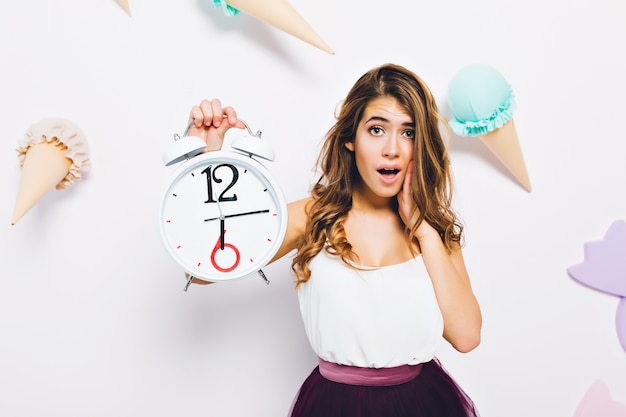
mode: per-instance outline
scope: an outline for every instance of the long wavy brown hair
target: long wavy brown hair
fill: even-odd
[[[448,131],[446,120],[439,114],[435,100],[425,83],[414,73],[399,65],[385,64],[367,72],[356,82],[341,105],[336,123],[327,133],[317,163],[320,176],[311,189],[312,203],[308,208],[308,219],[304,235],[298,244],[297,252],[291,264],[298,285],[307,281],[311,274],[308,262],[323,249],[339,257],[349,266],[356,257],[346,236],[343,224],[352,206],[352,194],[360,179],[353,153],[344,146],[355,139],[357,127],[368,104],[377,98],[386,97],[395,98],[413,118],[415,124],[414,165],[411,185],[413,198],[420,213],[417,221],[412,228],[406,230],[407,243],[413,251],[414,234],[421,222],[425,220],[437,230],[444,244],[450,251],[462,244],[463,226],[451,207],[452,193],[452,178],[446,144],[442,138],[441,127]]]

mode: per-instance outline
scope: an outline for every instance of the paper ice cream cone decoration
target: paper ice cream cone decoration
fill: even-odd
[[[526,190],[530,192],[532,188],[528,175],[513,119],[511,119],[501,127],[495,130],[478,136],[487,147],[502,163],[521,184]]]
[[[118,0],[118,2],[120,5],[126,12],[129,16],[131,16],[131,12],[129,2],[129,0]]]
[[[16,198],[11,224],[14,225],[27,212],[46,194],[53,189],[62,190],[81,178],[81,172],[89,161],[87,143],[83,134],[75,125],[66,120],[51,117],[31,126],[24,138],[19,144],[17,150],[22,173]]]
[[[47,142],[43,142],[31,146],[25,156],[22,168],[22,175],[14,208],[13,218],[11,222],[13,225],[38,201],[50,190],[54,188],[67,174],[71,165],[71,160],[65,157],[65,149],[63,145]]]
[[[275,27],[330,54],[334,54],[334,52],[292,6],[285,0],[214,0],[214,4],[225,5],[232,7],[226,13],[231,15],[234,14],[232,8],[238,10]]]
[[[477,64],[465,67],[454,76],[449,85],[448,98],[453,117],[449,122],[451,128],[457,135],[478,137],[529,193],[532,189],[513,119],[513,113],[515,109],[515,102],[512,90],[510,85],[499,72],[490,66]]]

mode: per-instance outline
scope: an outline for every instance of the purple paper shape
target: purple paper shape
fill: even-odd
[[[616,328],[619,340],[624,350],[626,350],[626,297],[621,297],[618,306],[616,314]]]
[[[626,296],[626,222],[622,221],[615,221],[610,226],[603,240],[585,243],[584,255],[585,254],[583,262],[568,268],[568,272],[572,278],[583,284],[603,292],[623,297]]]
[[[585,243],[585,254],[583,262],[568,268],[567,271],[572,278],[582,284],[599,291],[620,297],[616,315],[616,329],[620,343],[626,351],[626,228],[626,222],[619,220],[611,224],[603,240]]]

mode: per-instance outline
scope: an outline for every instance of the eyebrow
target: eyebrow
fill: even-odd
[[[366,123],[379,121],[382,122],[389,122],[389,120],[383,117],[379,116],[373,116],[371,117],[364,122]],[[413,122],[406,122],[402,124],[403,126],[415,128],[415,123]]]

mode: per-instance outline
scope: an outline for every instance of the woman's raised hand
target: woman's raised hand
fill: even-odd
[[[230,106],[224,107],[219,99],[214,99],[210,100],[204,99],[200,104],[192,107],[190,114],[189,121],[193,122],[188,131],[188,135],[198,136],[205,140],[208,152],[221,149],[224,137],[226,133],[230,128],[234,127],[244,129],[245,125],[242,121],[238,120],[236,112],[234,108]]]
[[[418,220],[420,215],[419,206],[417,208],[412,195],[411,186],[411,181],[413,174],[414,161],[411,161],[408,165],[402,188],[397,196],[398,206],[398,210],[401,218],[407,228],[412,229]],[[420,242],[427,232],[437,234],[434,228],[423,219],[414,235]]]
[[[419,212],[415,210],[415,204],[412,197],[411,187],[412,171],[414,164],[413,160],[408,164],[402,187],[397,196],[399,214],[408,229],[411,229],[419,216]]]

